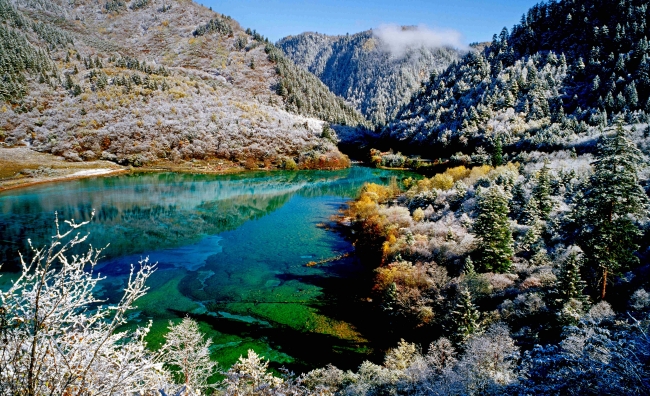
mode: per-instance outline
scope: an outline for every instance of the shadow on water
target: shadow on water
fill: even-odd
[[[308,371],[316,367],[323,367],[329,364],[333,364],[342,369],[356,369],[363,361],[369,359],[364,355],[359,354],[359,344],[353,341],[340,339],[332,335],[304,332],[285,325],[274,323],[270,326],[262,326],[258,324],[224,318],[215,317],[210,315],[190,314],[189,316],[195,319],[208,324],[219,332],[266,341],[274,349],[280,351],[294,358],[294,362],[286,363],[278,363],[271,361],[270,366],[277,369],[283,367],[298,373]],[[183,312],[175,312],[180,316]]]

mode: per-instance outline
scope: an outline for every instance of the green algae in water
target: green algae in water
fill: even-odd
[[[0,260],[8,264],[4,269],[15,267],[18,247],[25,252],[24,240],[29,237],[38,245],[45,244],[53,230],[54,210],[64,219],[88,220],[93,209],[97,213],[88,228],[93,246],[109,245],[98,268],[106,278],[96,292],[113,302],[119,298],[132,264],[145,257],[158,264],[158,271],[149,279],[150,292],[135,303],[139,309],[131,316],[132,326],[153,320],[148,340],[154,349],[163,342],[169,323],[188,315],[198,319],[205,334],[213,339],[212,357],[225,369],[251,349],[271,360],[272,368],[288,365],[302,370],[331,363],[351,369],[372,352],[372,344],[352,317],[342,318],[321,285],[323,280],[334,279],[338,276],[331,265],[307,267],[307,262],[323,260],[351,252],[353,247],[339,235],[316,226],[327,221],[347,200],[354,197],[364,182],[388,183],[391,176],[407,176],[402,173],[365,168],[353,168],[341,171],[275,172],[220,176],[207,175],[145,174],[93,179],[32,187],[0,194],[0,228],[3,232],[0,248]]]

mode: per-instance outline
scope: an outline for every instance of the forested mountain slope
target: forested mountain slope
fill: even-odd
[[[235,20],[187,0],[82,0],[71,2],[60,0],[0,0],[0,100],[0,141],[9,146],[25,144],[37,150],[62,155],[71,160],[102,158],[137,165],[161,159],[174,160],[217,157],[239,160],[249,158],[279,161],[286,156],[308,162],[326,153],[335,159],[339,154],[330,133],[322,139],[323,122],[355,126],[367,123],[362,116],[329,91],[317,78],[297,67],[258,33],[248,30],[244,31]]]
[[[500,145],[515,147],[549,147],[568,142],[574,142],[591,127],[604,125],[620,118],[625,124],[640,121],[649,110],[650,84],[650,49],[648,45],[648,3],[640,0],[598,0],[541,3],[530,9],[510,32],[506,29],[494,37],[490,46],[480,53],[470,52],[460,61],[439,75],[433,74],[427,84],[420,89],[384,132],[393,142],[399,141],[408,146],[429,147],[422,154],[447,157],[457,151],[470,154],[479,146],[486,146],[488,151]]]
[[[356,251],[374,267],[373,284],[367,292],[377,314],[402,341],[394,351],[388,353],[383,365],[363,364],[355,374],[357,382],[331,368],[309,373],[336,385],[340,393],[380,393],[388,389],[396,393],[431,395],[492,394],[648,394],[649,384],[648,326],[650,315],[650,203],[649,162],[650,147],[647,2],[632,0],[563,1],[542,3],[529,10],[511,33],[504,29],[482,52],[472,52],[440,74],[435,73],[383,131],[385,143],[434,159],[436,174],[429,178],[404,180],[405,191],[378,185],[367,185],[346,213],[345,223],[351,225]],[[404,163],[403,155],[370,151],[376,160]]]
[[[395,116],[397,111],[420,86],[421,82],[427,79],[431,72],[440,72],[461,56],[460,50],[449,48],[431,48],[423,46],[408,48],[402,53],[394,54],[374,31],[370,30],[351,35],[332,36],[316,33],[304,33],[299,35],[286,37],[278,42],[278,47],[294,62],[317,76],[336,94],[343,97],[370,119],[374,123],[382,125]]]

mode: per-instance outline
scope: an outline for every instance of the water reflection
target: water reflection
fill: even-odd
[[[53,232],[54,211],[58,211],[60,219],[88,220],[93,209],[96,216],[87,229],[93,247],[110,244],[98,269],[107,277],[97,292],[102,297],[114,301],[122,289],[131,264],[145,256],[159,263],[159,269],[150,280],[148,294],[138,302],[139,310],[133,317],[134,322],[153,319],[152,342],[160,341],[169,320],[191,314],[209,324],[216,347],[215,356],[223,366],[230,364],[249,348],[255,349],[279,364],[298,361],[308,366],[322,362],[299,353],[296,332],[324,336],[333,351],[349,361],[351,356],[366,348],[367,341],[353,324],[323,313],[323,289],[314,279],[334,276],[331,267],[306,267],[305,263],[350,252],[353,247],[338,235],[315,226],[326,220],[367,181],[388,183],[389,178],[400,174],[368,168],[356,167],[336,172],[317,171],[257,173],[218,176],[163,173],[133,175],[81,180],[33,187],[0,194],[0,261],[5,271],[15,268],[18,250],[25,252],[27,237],[36,245],[46,244]],[[336,362],[337,356],[318,356],[328,362]]]

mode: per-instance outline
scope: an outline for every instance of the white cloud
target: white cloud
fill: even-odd
[[[450,47],[465,50],[468,48],[461,33],[452,29],[431,29],[424,25],[404,27],[394,24],[385,24],[373,30],[374,36],[378,38],[385,48],[397,57],[402,57],[410,49],[425,47],[426,48],[431,48]]]

